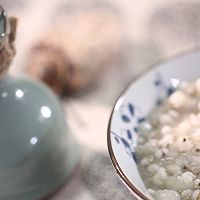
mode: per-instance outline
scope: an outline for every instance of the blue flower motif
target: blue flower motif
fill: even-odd
[[[131,154],[133,158],[136,163],[137,164],[138,164],[138,160],[136,155],[135,152],[131,152]]]
[[[134,127],[133,130],[137,133],[139,131],[138,127]]]
[[[129,123],[130,122],[130,118],[126,115],[122,115],[121,117],[124,122]]]
[[[132,134],[130,130],[128,128],[127,132],[127,136],[129,140],[132,140]]]
[[[128,142],[126,141],[127,140],[122,137],[120,137],[121,141],[125,148],[130,148],[130,146]]]
[[[175,90],[176,89],[172,87],[168,87],[167,89],[167,93],[166,91],[168,97],[172,94],[173,94]]]
[[[137,119],[137,122],[140,124],[146,121],[147,120],[143,117],[141,117]]]
[[[120,142],[118,138],[119,137],[114,136],[116,137],[114,137],[117,143],[119,144]]]
[[[155,103],[157,106],[161,105],[166,97],[168,97],[177,89],[172,85],[167,85],[160,72],[158,72],[155,74],[156,80],[155,78],[154,85],[157,87],[155,87],[157,91],[157,96],[158,96]]]
[[[122,144],[127,151],[127,154],[133,158],[136,163],[137,163],[137,159],[135,153],[131,148],[132,138],[132,134],[130,130],[125,131],[127,132],[127,139],[124,137],[120,136],[114,132],[112,131],[111,130],[111,134],[113,134],[116,142],[118,143],[116,144]]]
[[[124,148],[128,155],[132,157],[137,164],[137,158],[133,147],[134,143],[134,134],[137,134],[139,130],[139,126],[146,121],[146,117],[144,116],[142,111],[140,107],[136,105],[135,106],[132,102],[128,102],[120,107],[121,111],[121,119],[125,126],[126,127],[120,135],[115,134],[117,133],[111,132],[114,136],[114,138],[117,144],[121,144],[125,147]],[[176,88],[171,85],[167,85],[161,74],[159,72],[155,74],[155,79],[153,83],[157,92],[157,98],[155,102],[156,105],[158,106],[162,104],[165,98],[169,96],[174,92]],[[133,122],[133,126],[131,129],[130,127]]]
[[[134,104],[129,103],[128,106],[129,111],[132,116],[134,116],[135,109],[133,105]]]
[[[156,79],[154,82],[155,87],[156,86],[160,86],[162,83],[160,79]]]
[[[156,101],[156,105],[159,106],[163,103],[163,100],[160,98],[159,97]]]

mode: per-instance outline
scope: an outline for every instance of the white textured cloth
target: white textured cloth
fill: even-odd
[[[105,1],[101,0],[95,0],[91,1],[85,0],[14,0],[1,0],[1,2],[7,9],[10,13],[19,17],[19,27],[17,39],[17,56],[15,60],[11,72],[18,73],[23,66],[27,50],[34,41],[39,37],[51,22],[51,19],[59,13],[61,8],[67,10],[74,8],[88,5],[89,2],[99,5],[104,4],[115,8],[123,22],[123,27],[125,40],[121,62],[108,71],[95,90],[75,101],[70,99],[63,103],[66,108],[66,119],[73,133],[83,148],[82,153],[82,159],[78,170],[66,185],[53,196],[49,198],[52,200],[108,200],[113,199],[122,200],[133,199],[132,195],[125,187],[117,176],[109,160],[107,151],[106,136],[108,119],[114,102],[126,84],[145,69],[160,60],[170,56],[195,47],[200,44],[200,2],[197,0],[188,1],[170,0],[166,1],[154,0],[149,1],[143,0],[109,0]]]

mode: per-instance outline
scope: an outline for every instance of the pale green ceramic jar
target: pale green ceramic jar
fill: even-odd
[[[36,200],[41,199],[58,189],[69,177],[73,172],[77,164],[79,157],[78,147],[74,141],[65,121],[65,115],[58,100],[47,87],[28,78],[16,78],[9,76],[7,76],[0,80],[0,200]]]

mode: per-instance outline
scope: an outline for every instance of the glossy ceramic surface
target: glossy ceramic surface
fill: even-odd
[[[2,14],[0,14],[0,35],[2,35],[5,31],[5,22],[4,18]]]
[[[0,6],[0,48],[2,48],[3,44],[3,43],[8,35],[10,30],[8,29],[10,29],[9,24],[9,19],[8,19],[6,11],[5,11],[1,5]]]
[[[130,85],[118,100],[112,112],[108,129],[108,147],[111,159],[116,170],[124,182],[137,198],[146,200],[150,199],[146,189],[137,169],[137,159],[135,155],[135,148],[137,144],[138,130],[139,123],[146,123],[146,127],[148,128],[148,124],[146,121],[146,117],[153,108],[158,105],[174,91],[178,85],[180,81],[196,79],[200,77],[200,52],[196,52],[191,54],[182,56],[165,63],[160,64],[148,73],[147,73],[135,82]]]
[[[5,200],[37,200],[53,192],[59,187],[61,186],[68,176],[70,176],[78,161],[78,149],[66,125],[64,113],[56,97],[44,86],[27,78],[15,78],[8,76],[1,80],[0,81],[0,199]]]

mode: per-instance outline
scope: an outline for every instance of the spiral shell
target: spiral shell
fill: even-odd
[[[118,59],[120,50],[121,39],[121,31],[119,22],[116,16],[112,13],[96,9],[94,10],[76,12],[65,18],[60,19],[59,22],[55,22],[48,32],[31,50],[28,56],[28,61],[26,70],[30,75],[43,81],[49,85],[59,95],[76,93],[88,88],[95,83],[107,68],[109,66]]]

